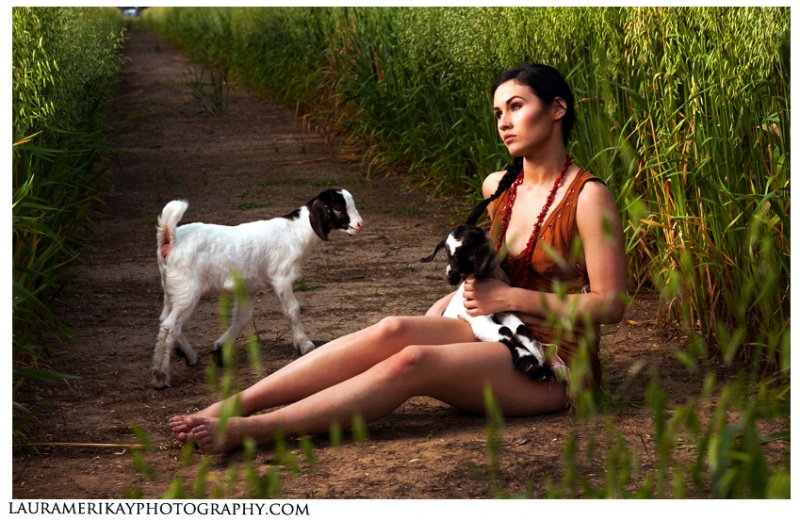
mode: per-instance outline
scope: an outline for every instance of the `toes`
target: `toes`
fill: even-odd
[[[190,422],[190,418],[185,418],[181,416],[175,416],[168,421],[169,425],[173,432],[178,433],[185,432],[191,429]]]
[[[202,444],[210,437],[208,429],[203,426],[197,426],[191,430],[192,434],[197,441]]]
[[[182,432],[177,435],[178,440],[184,444],[190,442],[195,441],[195,439],[192,433],[190,432]]]
[[[199,448],[206,453],[214,453],[213,438],[211,433],[205,426],[201,425],[202,426],[195,427],[192,431],[192,437]]]

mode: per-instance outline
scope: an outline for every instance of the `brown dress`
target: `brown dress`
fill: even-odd
[[[585,183],[592,181],[603,182],[581,168],[571,183],[565,195],[543,223],[533,251],[527,285],[528,290],[564,294],[571,294],[588,291],[589,280],[576,223],[576,209],[578,197]],[[547,356],[555,366],[563,363],[569,369],[556,372],[560,379],[568,380],[571,374],[578,373],[585,374],[585,385],[596,387],[600,381],[600,364],[598,355],[599,325],[594,325],[587,328],[571,325],[570,320],[554,315],[544,319],[528,314],[518,313],[538,341],[549,345]],[[494,202],[490,214],[492,222],[490,234],[496,242],[500,231],[503,210],[508,200],[509,189]],[[500,265],[507,274],[515,271],[520,258],[507,256]]]

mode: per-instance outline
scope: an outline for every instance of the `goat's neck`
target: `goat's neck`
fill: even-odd
[[[290,221],[290,228],[298,238],[298,243],[301,244],[304,255],[310,253],[311,251],[321,240],[319,236],[315,232],[311,226],[310,219],[310,213],[307,207],[304,206],[300,208],[300,217]]]
[[[504,270],[498,265],[498,266],[494,268],[491,272],[487,274],[485,278],[498,280],[508,284],[510,282],[508,277]]]

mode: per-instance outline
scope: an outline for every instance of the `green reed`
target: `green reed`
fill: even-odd
[[[13,214],[13,350],[15,391],[27,378],[50,379],[65,377],[48,370],[44,357],[50,344],[71,344],[79,341],[53,310],[53,301],[67,285],[72,268],[92,228],[91,209],[101,195],[104,158],[113,152],[106,144],[106,115],[121,63],[122,17],[116,9],[19,7],[12,10],[13,140],[12,144]],[[20,421],[30,419],[26,413]]]
[[[769,21],[762,10],[720,11],[717,17],[692,18],[690,10],[665,11],[657,20],[667,34],[684,27],[686,36],[660,43],[668,47],[656,67],[644,67],[644,73],[651,71],[652,82],[640,82],[638,103],[650,107],[648,113],[641,109],[637,124],[655,127],[654,137],[628,139],[649,175],[643,187],[653,227],[653,246],[662,261],[653,263],[649,275],[658,284],[669,286],[672,277],[678,277],[681,284],[675,284],[685,326],[698,328],[708,342],[715,338],[723,355],[729,360],[736,346],[719,342],[726,328],[741,330],[745,356],[758,362],[776,360],[779,342],[788,332],[788,178],[788,157],[785,152],[788,136],[788,66],[781,54],[787,41],[775,37],[727,42],[720,36],[727,26],[760,31]],[[685,64],[668,57],[674,54],[707,56],[690,70],[684,70]],[[704,38],[691,38],[691,34],[709,35]],[[766,52],[774,61],[760,59]]]

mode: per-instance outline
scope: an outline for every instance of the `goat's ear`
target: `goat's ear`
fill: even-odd
[[[434,251],[428,256],[420,259],[419,261],[425,263],[431,262],[435,257],[439,250],[443,247],[445,243],[445,239],[444,239],[438,243],[435,247]]]
[[[490,243],[486,242],[481,245],[475,252],[474,262],[475,268],[474,272],[477,277],[487,276],[492,271],[499,265],[499,261],[495,252]]]
[[[311,226],[314,231],[322,240],[327,241],[330,230],[330,225],[329,210],[326,204],[321,199],[315,199],[312,203],[309,209],[310,213],[309,217]]]

